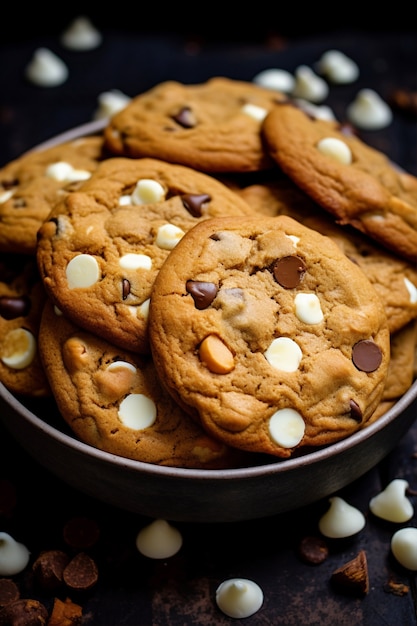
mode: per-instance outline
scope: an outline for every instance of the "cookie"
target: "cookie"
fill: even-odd
[[[39,334],[39,348],[57,405],[63,418],[74,434],[86,444],[123,457],[157,465],[209,469],[231,467],[243,459],[242,455],[207,435],[202,428],[181,410],[163,390],[159,382],[151,359],[117,348],[103,339],[81,329],[57,312],[49,299],[44,307]]]
[[[112,117],[104,131],[105,142],[110,151],[118,155],[133,157],[151,157],[185,165],[206,172],[243,172],[261,170],[273,167],[274,163],[265,149],[260,131],[263,118],[276,102],[284,98],[279,92],[260,87],[253,83],[221,77],[215,77],[203,83],[191,85],[170,81],[159,84],[148,91],[133,98],[124,109]]]
[[[417,323],[413,321],[391,335],[390,347],[390,361],[387,378],[384,390],[383,399],[388,401],[397,400],[410,388],[414,380],[414,362],[415,350],[417,339]]]
[[[346,255],[362,269],[385,305],[390,333],[395,333],[417,317],[417,265],[394,254],[354,228],[337,224],[331,216],[313,201],[290,180],[282,178],[266,183],[250,185],[238,192],[253,209],[265,215],[289,215],[309,227],[331,238],[342,250]]]
[[[66,196],[51,212],[48,218],[39,230],[37,252],[37,260],[46,291],[55,304],[73,321],[91,332],[97,333],[113,343],[135,352],[149,353],[147,326],[149,299],[154,280],[163,262],[183,234],[198,222],[215,216],[252,214],[252,210],[239,196],[212,177],[185,167],[151,159],[132,159],[116,157],[101,162],[92,176],[78,191]]]
[[[24,154],[0,169],[0,251],[13,253],[34,254],[36,247],[36,235],[39,228],[53,206],[64,194],[74,190],[80,183],[88,178],[103,155],[103,136],[87,136],[55,146]]]
[[[385,154],[367,145],[352,133],[344,132],[342,126],[336,122],[317,119],[291,104],[279,104],[269,113],[263,124],[263,135],[271,155],[282,170],[304,191],[316,202],[334,216],[340,224],[348,224],[361,231],[390,250],[413,263],[417,262],[417,199],[411,183],[411,174],[406,175],[393,165]]]
[[[40,360],[38,348],[38,334],[41,314],[46,296],[43,286],[37,271],[35,260],[31,257],[2,254],[0,260],[0,380],[9,391],[16,394],[29,397],[44,397],[50,395],[50,388]]]
[[[344,255],[338,246],[328,238],[286,216],[268,217],[259,216],[212,219],[197,225],[185,235],[164,263],[155,281],[150,304],[149,331],[153,358],[160,378],[174,398],[211,434],[228,445],[285,458],[306,446],[320,446],[337,441],[364,427],[381,400],[389,362],[390,338],[384,306],[364,273]]]

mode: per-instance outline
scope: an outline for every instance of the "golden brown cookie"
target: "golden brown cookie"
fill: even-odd
[[[390,339],[384,306],[362,270],[348,259],[333,241],[287,216],[257,217],[211,219],[197,225],[185,235],[166,260],[155,281],[151,299],[149,328],[153,358],[160,377],[173,397],[201,423],[207,431],[228,445],[287,458],[297,449],[335,442],[365,426],[382,398],[389,363]]]
[[[1,254],[0,259],[0,380],[12,393],[30,397],[50,396],[50,388],[41,363],[38,350],[38,334],[41,314],[46,296],[43,286],[37,271],[35,260],[26,256]]]
[[[263,122],[263,135],[271,155],[283,171],[316,202],[333,215],[340,224],[348,224],[365,233],[395,253],[407,259],[413,263],[417,263],[417,201],[411,174],[405,175],[392,165],[387,156],[367,145],[351,133],[345,133],[338,123],[314,118],[292,104],[276,105]]]
[[[214,77],[204,83],[192,85],[169,81],[157,85],[145,93],[133,98],[123,110],[112,117],[104,132],[106,144],[109,150],[118,155],[133,157],[151,157],[185,165],[206,172],[239,172],[254,171],[273,167],[274,163],[264,148],[260,130],[263,118],[276,102],[285,97],[280,93],[257,86],[253,83],[221,77]]]
[[[329,214],[313,201],[290,180],[282,177],[277,180],[266,183],[249,185],[238,192],[255,210],[266,215],[289,215],[309,227],[333,239],[347,256],[362,269],[385,305],[390,333],[394,333],[417,317],[417,265],[397,256],[362,233],[348,226],[342,227]]]
[[[39,228],[53,206],[65,194],[74,190],[89,177],[103,155],[103,136],[88,136],[43,149],[25,154],[0,169],[0,251],[16,253],[34,254],[36,247],[36,235]]]
[[[37,257],[41,275],[48,295],[67,316],[85,329],[98,334],[115,344],[135,352],[145,353],[149,351],[147,328],[149,298],[154,280],[164,260],[187,230],[200,221],[214,216],[251,214],[252,210],[239,196],[212,177],[186,167],[151,159],[131,159],[114,157],[100,163],[93,175],[78,191],[66,196],[53,210],[39,231]]]
[[[118,348],[98,337],[79,328],[55,310],[49,300],[43,312],[39,336],[39,345],[42,358],[56,402],[64,420],[80,440],[104,451],[131,459],[159,465],[209,469],[231,467],[243,460],[243,456],[207,435],[202,428],[181,410],[163,390],[155,373],[152,360]]]

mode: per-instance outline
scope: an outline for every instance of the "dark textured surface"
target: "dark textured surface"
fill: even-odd
[[[328,505],[327,500],[287,514],[249,522],[226,524],[176,524],[184,536],[183,550],[169,560],[154,561],[141,556],[134,545],[137,532],[151,520],[120,511],[75,491],[36,464],[0,425],[0,531],[8,532],[28,547],[33,561],[41,550],[63,548],[63,525],[76,514],[95,518],[101,529],[100,539],[91,551],[99,569],[99,581],[93,590],[78,596],[63,590],[56,594],[63,599],[68,596],[83,607],[83,623],[101,626],[167,626],[240,624],[261,625],[411,625],[416,623],[416,576],[400,567],[390,556],[390,538],[399,525],[388,524],[369,515],[369,500],[394,478],[405,478],[415,493],[417,489],[417,426],[413,426],[390,455],[380,465],[338,494],[366,514],[366,528],[350,540],[329,542],[329,557],[320,565],[307,565],[298,557],[298,542],[307,534],[317,534],[317,521]],[[86,53],[65,51],[52,31],[21,33],[21,39],[9,37],[0,44],[0,160],[2,164],[38,143],[73,126],[89,121],[97,105],[97,95],[108,89],[119,89],[131,96],[163,80],[174,78],[186,82],[200,82],[217,73],[248,81],[263,68],[280,67],[293,71],[299,64],[313,64],[325,50],[338,47],[358,62],[362,73],[359,83],[331,88],[328,102],[341,120],[347,106],[360,87],[374,87],[387,100],[395,88],[417,89],[416,57],[417,45],[414,33],[326,33],[319,38],[310,33],[296,41],[283,37],[233,44],[169,35],[148,36],[134,32],[133,27],[123,33],[118,23],[115,30],[106,30],[101,48]],[[411,173],[417,174],[417,120],[396,112],[393,124],[385,130],[362,134],[365,139]],[[215,590],[220,583],[231,576],[254,579],[264,591],[264,607],[252,617],[240,621],[225,617],[215,606]],[[52,49],[67,62],[70,72],[69,80],[59,88],[40,88],[26,82],[22,73],[34,50],[41,45]],[[355,556],[362,548],[367,554],[371,588],[366,598],[352,597],[336,591],[330,585],[331,572]],[[23,597],[41,599],[50,611],[53,596],[39,592],[34,585],[29,568],[15,578]],[[10,509],[4,503],[7,485],[16,489],[16,505]],[[394,594],[392,582],[406,585],[409,591],[403,595]],[[417,515],[403,526],[417,526]],[[413,504],[417,505],[416,495],[410,495]]]

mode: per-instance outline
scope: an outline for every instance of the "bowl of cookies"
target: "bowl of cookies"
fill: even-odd
[[[279,91],[218,76],[196,86],[167,81],[136,97],[110,118],[78,127],[33,149],[0,169],[0,219],[5,225],[0,240],[0,416],[7,429],[38,462],[77,490],[121,508],[151,517],[194,522],[230,522],[278,514],[326,497],[363,475],[388,454],[413,423],[416,414],[417,266],[417,179],[393,166],[387,157],[332,120],[318,119]],[[210,116],[201,116],[201,103],[210,102]]]

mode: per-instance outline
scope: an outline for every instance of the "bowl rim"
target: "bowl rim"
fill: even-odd
[[[274,461],[259,465],[222,469],[202,469],[161,466],[123,457],[100,449],[85,443],[49,424],[30,410],[0,382],[0,397],[24,419],[34,427],[42,431],[49,437],[56,440],[64,446],[80,454],[86,454],[110,465],[115,465],[145,474],[169,478],[181,478],[220,481],[234,479],[247,479],[275,475],[328,460],[334,456],[349,450],[372,437],[389,425],[406,409],[417,399],[417,380],[416,379],[405,394],[384,414],[371,424],[339,441],[301,456]]]

